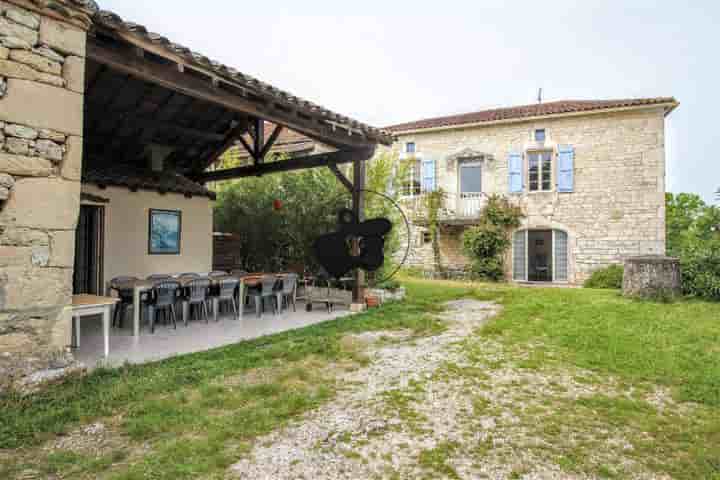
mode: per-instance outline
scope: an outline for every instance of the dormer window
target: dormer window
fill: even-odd
[[[546,133],[545,129],[536,129],[534,133],[534,137],[536,142],[542,144],[545,142],[546,138]]]
[[[416,144],[413,142],[410,142],[406,143],[405,153],[410,154],[415,154],[416,152]]]

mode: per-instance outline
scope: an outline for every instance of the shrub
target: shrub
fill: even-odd
[[[504,279],[504,256],[511,243],[509,232],[520,225],[523,214],[522,209],[511,204],[507,198],[497,195],[489,196],[487,205],[480,217],[478,225],[466,230],[463,235],[463,248],[465,252],[471,259],[470,273],[473,277],[493,281],[498,281]]]
[[[621,289],[623,281],[624,267],[621,265],[610,265],[610,266],[594,271],[588,280],[584,284],[584,288],[609,289]]]
[[[473,278],[477,278],[485,280],[496,281],[501,281],[504,277],[504,263],[500,257],[494,256],[496,257],[478,258],[474,259],[470,267],[470,273]]]
[[[720,249],[707,247],[695,249],[685,252],[681,257],[682,283],[683,292],[687,295],[703,298],[711,300],[720,301]]]

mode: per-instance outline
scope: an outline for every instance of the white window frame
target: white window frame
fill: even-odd
[[[529,150],[525,152],[525,170],[524,174],[526,181],[527,193],[544,193],[553,192],[557,189],[554,181],[556,165],[556,153],[554,149],[546,149],[542,148],[538,149]],[[530,173],[531,155],[541,155],[544,153],[550,154],[550,188],[546,190],[542,189],[542,184],[543,164],[542,157],[538,158],[538,190],[531,190]]]
[[[474,198],[479,195],[483,193],[484,187],[484,172],[483,166],[481,161],[471,161],[467,162],[459,162],[458,167],[458,192],[461,198]],[[480,191],[474,192],[462,192],[462,168],[479,168],[480,172]]]
[[[422,155],[417,152],[411,156],[401,157],[401,161],[409,161],[412,157],[419,165],[419,177],[416,179],[415,176],[416,168],[410,168],[409,177],[409,182],[404,185],[402,183],[400,187],[399,197],[404,199],[415,198],[423,194],[422,181],[423,181],[422,174]],[[405,185],[414,184],[415,180],[418,180],[418,183],[420,187],[420,190],[418,194],[413,193],[407,194],[405,193]]]

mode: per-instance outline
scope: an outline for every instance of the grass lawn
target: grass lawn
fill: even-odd
[[[609,426],[623,427],[633,448],[632,458],[650,470],[680,478],[720,478],[720,305],[695,301],[661,304],[627,301],[611,290],[535,289],[406,279],[409,300],[358,316],[153,364],[100,371],[83,378],[73,378],[30,397],[0,397],[0,478],[45,478],[53,474],[63,478],[153,479],[224,478],[224,471],[252,448],[254,440],[334,398],[338,372],[359,368],[369,361],[360,348],[342,340],[346,334],[374,330],[412,329],[417,336],[434,335],[445,328],[432,314],[440,312],[444,301],[461,298],[492,300],[504,305],[504,311],[486,327],[466,340],[463,349],[481,367],[453,371],[453,375],[486,377],[506,365],[531,372],[541,371],[548,375],[573,369],[592,373],[577,381],[592,383],[612,382],[629,393],[624,396],[595,394],[572,400],[555,398],[544,412],[517,411],[518,417],[548,442],[546,455],[565,470],[606,477],[613,476],[613,469],[594,461],[595,437],[579,445],[562,443],[568,432],[589,437]],[[102,445],[74,445],[74,432],[99,420],[111,431]],[[450,469],[444,455],[457,454],[461,446],[448,442],[422,456],[418,461],[429,468]],[[646,400],[658,386],[666,389],[681,409],[659,410]],[[488,363],[482,347],[488,339],[502,346],[505,355]],[[487,415],[494,407],[479,400],[478,415]]]

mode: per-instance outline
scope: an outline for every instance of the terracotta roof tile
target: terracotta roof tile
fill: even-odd
[[[112,166],[92,167],[85,168],[82,175],[82,182],[102,186],[120,186],[134,189],[156,191],[163,193],[177,193],[186,195],[203,196],[214,199],[215,194],[199,184],[177,173],[167,172],[158,173],[148,169],[143,169],[131,165],[117,164]]]
[[[677,105],[677,101],[672,97],[624,99],[612,100],[566,100],[544,103],[487,110],[476,112],[426,119],[394,125],[385,129],[395,133],[399,132],[444,127],[460,126],[470,124],[537,117],[580,112],[586,112],[627,107],[637,107],[650,105],[671,104]]]

